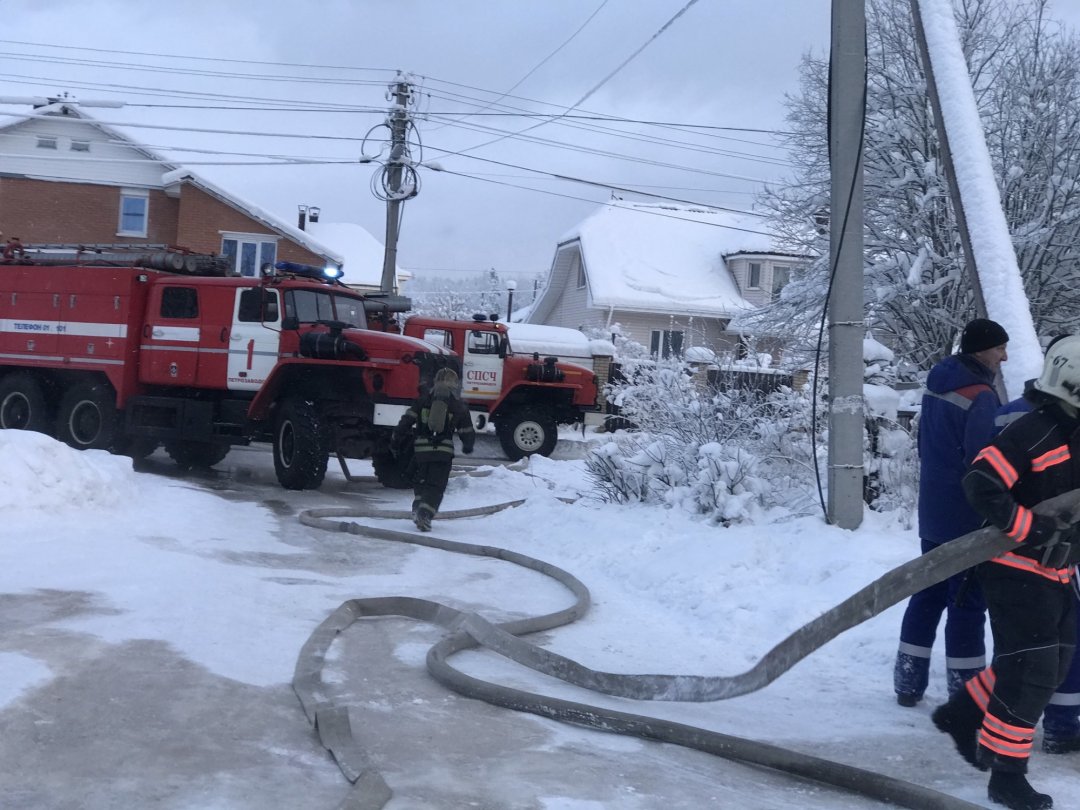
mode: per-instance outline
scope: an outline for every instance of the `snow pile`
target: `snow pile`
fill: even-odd
[[[39,510],[76,509],[91,505],[106,507],[117,505],[131,490],[135,481],[130,458],[113,456],[104,451],[77,451],[40,433],[4,429],[0,434],[0,510]]]

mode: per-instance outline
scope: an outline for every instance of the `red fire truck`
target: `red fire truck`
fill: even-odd
[[[420,338],[454,352],[461,357],[463,397],[473,411],[479,414],[478,427],[487,419],[493,423],[504,452],[513,461],[532,454],[550,455],[557,443],[557,425],[562,424],[600,424],[604,418],[598,406],[598,380],[592,369],[550,356],[541,358],[539,354],[513,354],[505,323],[477,314],[472,321],[413,316],[405,320],[402,332],[407,336]]]
[[[161,445],[182,466],[210,466],[222,460],[233,445],[270,441],[278,480],[288,489],[316,488],[322,483],[331,451],[344,457],[388,459],[390,431],[418,392],[418,387],[443,366],[461,367],[452,352],[415,338],[368,328],[369,319],[389,307],[385,296],[363,295],[317,268],[281,262],[258,278],[227,276],[214,258],[162,250],[133,258],[101,251],[64,258],[30,247],[0,262],[0,428],[31,429],[52,435],[75,447],[107,449],[139,457]]]

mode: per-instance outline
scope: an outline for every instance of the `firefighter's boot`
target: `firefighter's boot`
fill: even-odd
[[[1051,704],[1046,707],[1042,720],[1043,730],[1043,739],[1042,748],[1044,752],[1052,754],[1062,754],[1080,751],[1080,707],[1074,706]]]
[[[431,531],[434,514],[431,510],[423,506],[419,506],[414,512],[414,523],[421,532],[427,532]]]
[[[913,707],[921,700],[928,684],[930,661],[928,657],[915,656],[905,652],[898,652],[894,667],[894,690],[896,694],[898,704],[905,707]]]
[[[933,724],[941,731],[951,736],[957,750],[966,761],[981,771],[987,770],[987,766],[978,760],[978,732],[982,725],[984,714],[964,688],[946,703],[935,709],[931,716]]]
[[[1024,773],[996,770],[991,771],[988,789],[988,796],[991,801],[1003,805],[1011,810],[1048,810],[1053,807],[1053,801],[1051,796],[1037,792],[1028,782]]]

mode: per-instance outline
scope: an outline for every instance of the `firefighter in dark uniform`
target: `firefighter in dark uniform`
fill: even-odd
[[[1011,424],[977,455],[962,483],[968,501],[989,522],[1015,541],[1016,547],[977,567],[977,576],[987,602],[995,645],[993,663],[931,715],[935,726],[952,736],[960,755],[982,770],[990,768],[989,798],[1014,810],[1046,810],[1054,805],[1050,796],[1035,791],[1025,778],[1037,722],[1070,667],[1076,643],[1076,608],[1071,584],[1080,555],[1080,539],[1071,516],[1034,515],[1032,507],[1047,499],[1080,487],[1080,336],[1060,340],[1047,352],[1042,373],[1027,394],[1036,408]]]
[[[413,462],[415,470],[414,484],[413,519],[418,529],[425,532],[431,530],[431,523],[441,504],[451,471],[454,455],[453,439],[455,432],[460,434],[463,454],[472,454],[475,437],[469,410],[460,397],[460,381],[456,372],[446,367],[437,371],[430,392],[421,395],[402,417],[395,429],[392,446],[401,450],[412,440]]]

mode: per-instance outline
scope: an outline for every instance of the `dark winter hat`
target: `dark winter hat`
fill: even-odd
[[[963,330],[960,346],[961,353],[970,354],[1006,344],[1010,340],[1006,330],[998,323],[989,319],[977,318],[968,323]]]

